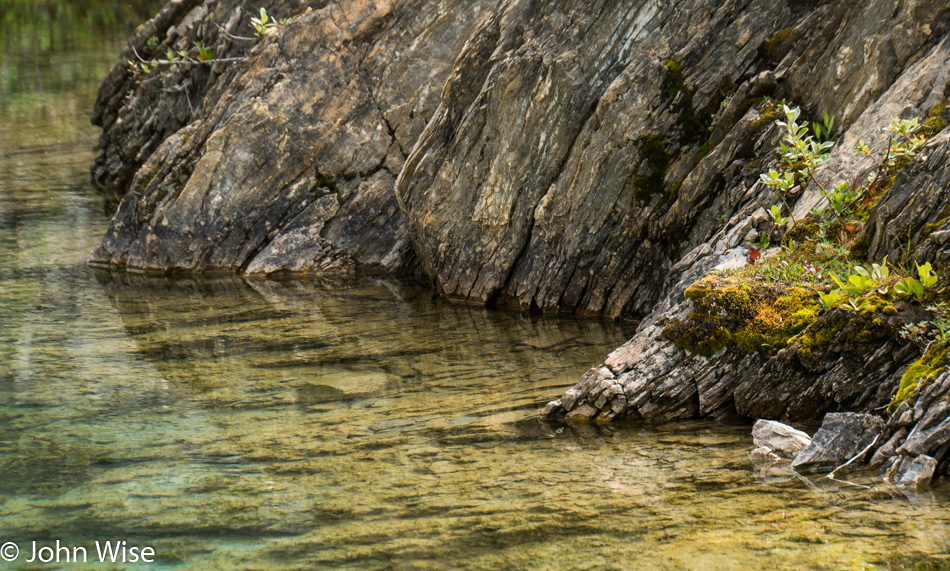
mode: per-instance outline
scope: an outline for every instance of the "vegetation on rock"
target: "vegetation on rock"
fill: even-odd
[[[801,110],[781,104],[783,119],[774,121],[785,133],[778,150],[779,166],[761,175],[760,181],[783,199],[768,212],[772,225],[750,252],[745,267],[706,275],[683,292],[695,307],[686,321],[675,319],[665,322],[664,335],[686,351],[708,356],[727,348],[746,353],[762,351],[773,354],[789,347],[805,360],[811,351],[834,343],[846,351],[862,351],[867,344],[898,337],[915,341],[925,354],[908,369],[891,404],[891,411],[943,369],[950,344],[950,314],[942,303],[925,307],[933,318],[910,324],[904,316],[919,312],[920,306],[937,301],[939,278],[929,262],[910,269],[890,264],[885,256],[878,264],[855,256],[853,246],[862,222],[856,218],[887,190],[883,183],[912,161],[932,131],[915,120],[892,119],[885,130],[889,138],[884,156],[876,159],[877,167],[862,185],[857,174],[827,190],[819,183],[815,172],[826,161],[832,145],[833,119],[825,115],[823,123],[799,123]],[[813,210],[806,220],[794,221],[788,199],[800,186],[815,184],[828,206]],[[861,140],[851,151],[873,157],[869,147]],[[775,235],[781,239],[782,247],[762,255]]]

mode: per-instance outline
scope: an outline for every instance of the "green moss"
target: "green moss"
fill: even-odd
[[[750,124],[750,129],[753,134],[757,134],[775,122],[776,116],[774,112],[769,112],[759,115],[761,116]]]
[[[672,186],[666,198],[663,202],[667,203],[671,203],[675,201],[678,197],[679,191],[682,187],[683,181],[679,181]]]
[[[630,183],[633,189],[633,194],[636,199],[646,202],[651,196],[662,192],[664,187],[664,178],[670,162],[670,158],[663,143],[662,135],[655,134],[641,137],[636,140],[639,144],[639,153],[651,170],[650,174],[637,173],[631,178]]]
[[[746,317],[750,315],[749,308],[752,302],[752,285],[735,278],[722,280],[714,276],[708,276],[691,285],[684,291],[684,295],[693,301],[696,306],[703,312],[716,314],[725,313]]]
[[[944,361],[950,348],[941,344],[933,343],[926,353],[908,367],[903,376],[897,392],[894,396],[888,408],[888,413],[893,413],[899,405],[911,397],[918,388],[922,388],[939,375],[944,368]]]
[[[163,165],[160,166],[151,171],[145,178],[141,185],[139,185],[138,190],[141,193],[145,193],[144,192],[151,184],[157,176],[161,170]]]
[[[722,349],[728,344],[732,337],[728,330],[717,322],[714,318],[695,319],[691,317],[689,321],[685,322],[674,320],[668,323],[664,331],[664,335],[671,340],[679,347],[690,352],[705,356],[713,355]]]
[[[779,46],[786,42],[795,30],[794,26],[780,30],[762,44],[759,49],[761,55],[767,58],[772,58]]]
[[[823,231],[815,219],[811,217],[796,221],[796,224],[787,230],[784,236],[785,243],[792,240],[801,244],[808,242],[815,241],[821,238]]]
[[[815,321],[820,310],[816,292],[809,288],[769,286],[735,277],[721,279],[715,276],[708,276],[686,288],[685,296],[694,302],[695,308],[687,322],[677,322],[667,327],[666,335],[680,347],[701,354],[710,354],[730,345],[743,352],[777,351],[787,347],[792,339]]]
[[[853,329],[846,338],[844,348],[847,350],[857,350],[858,346],[887,338],[889,330],[886,322],[882,319],[877,317],[867,318],[859,322],[862,325]]]
[[[932,107],[928,112],[922,123],[921,131],[924,136],[931,137],[946,128],[948,123],[947,118],[948,104],[946,98]]]
[[[777,88],[777,84],[768,83],[760,85],[745,99],[739,104],[734,115],[738,119],[745,115],[748,110],[754,106],[756,106],[760,115],[770,115],[774,118],[779,110],[777,105],[771,97]]]
[[[794,287],[783,290],[773,301],[768,296],[755,306],[753,318],[736,333],[737,347],[747,352],[758,350],[780,350],[788,346],[793,338],[804,330],[815,321],[821,308],[814,290]]]
[[[835,320],[830,323],[817,323],[813,326],[808,328],[800,335],[789,341],[792,343],[801,343],[801,353],[808,354],[813,350],[824,348],[831,344],[844,327],[846,322],[843,320]]]
[[[672,111],[678,114],[678,122],[681,128],[681,140],[682,144],[697,143],[704,140],[708,125],[711,121],[711,114],[707,115],[704,122],[698,115],[693,106],[693,92],[685,83],[682,64],[667,57],[665,64],[668,72],[662,88],[672,106]]]
[[[945,225],[950,218],[950,204],[948,204],[941,212],[938,216],[938,220],[936,222],[928,224],[924,226],[918,239],[918,242],[923,240],[935,231]]]
[[[892,176],[883,184],[874,190],[874,194],[867,201],[860,204],[854,215],[855,220],[862,222],[866,222],[869,219],[870,213],[883,197],[886,193],[893,185],[896,176]]]
[[[948,218],[943,218],[937,221],[937,222],[925,225],[921,232],[921,239],[925,238],[941,227],[947,222]]]
[[[860,314],[866,317],[871,317],[878,313],[883,313],[886,308],[893,308],[892,304],[887,300],[879,295],[872,295],[869,297],[865,297],[861,306]]]
[[[669,165],[670,159],[663,142],[663,136],[656,134],[642,137],[637,140],[640,144],[639,153],[648,163],[652,170],[659,172],[665,172]]]

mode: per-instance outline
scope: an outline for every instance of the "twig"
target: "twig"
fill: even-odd
[[[212,20],[211,19],[212,24],[213,24],[223,33],[230,39],[234,40],[249,41],[254,41],[254,42],[258,41],[257,38],[251,38],[239,36],[236,36],[232,34],[226,29]]]
[[[843,481],[835,479],[835,475],[837,471],[848,466],[869,451],[877,441],[880,435],[880,434],[874,436],[874,438],[864,449],[845,463],[839,466],[832,471],[827,477],[830,479],[838,481]],[[844,482],[849,484],[852,482]],[[861,487],[867,487],[866,485]]]
[[[824,195],[827,192],[824,186],[818,181],[816,177],[815,172],[811,166],[807,166],[809,177],[819,188]]]
[[[228,62],[243,61],[246,57],[216,58],[205,60],[196,60],[190,57],[186,57],[176,60],[146,60],[139,55],[133,45],[132,49],[137,59],[142,63],[155,66],[162,65],[181,65],[185,64],[194,65],[209,65],[220,62]]]

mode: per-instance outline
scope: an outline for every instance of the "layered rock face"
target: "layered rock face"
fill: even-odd
[[[687,1],[659,2],[345,0],[340,2],[283,0],[267,7],[282,22],[257,40],[248,22],[258,6],[236,0],[177,0],[137,32],[101,91],[95,119],[105,128],[93,178],[110,196],[124,196],[107,235],[90,260],[97,264],[157,271],[230,271],[257,273],[353,270],[423,271],[440,292],[455,299],[616,316],[644,317],[636,335],[546,411],[583,419],[669,419],[728,415],[811,420],[830,410],[872,411],[886,405],[918,350],[899,337],[900,327],[921,317],[913,307],[900,306],[868,336],[859,323],[831,310],[818,320],[830,333],[817,348],[798,342],[778,352],[724,350],[706,357],[683,350],[664,333],[671,319],[688,320],[694,305],[681,292],[712,269],[743,258],[745,246],[769,225],[765,210],[779,200],[758,178],[774,161],[780,135],[766,96],[797,102],[813,117],[827,111],[843,132],[831,159],[817,176],[826,186],[872,169],[874,161],[846,150],[862,139],[878,152],[888,145],[880,130],[890,117],[930,119],[945,126],[950,79],[950,6],[939,0],[846,2]],[[858,243],[865,256],[947,263],[950,147],[944,130],[900,173],[872,211]],[[215,48],[217,62],[169,67],[164,75],[132,76],[124,62],[148,52],[152,35],[160,42],[154,50],[187,49],[195,40]],[[813,188],[791,199],[798,220],[822,200]]]
[[[824,314],[813,327],[834,333],[816,350],[797,342],[774,355],[727,350],[707,358],[682,349],[667,336],[667,325],[672,319],[687,320],[695,305],[680,293],[721,259],[719,246],[700,245],[694,254],[710,250],[708,263],[691,263],[682,280],[641,324],[635,337],[608,357],[604,364],[591,370],[576,386],[548,407],[547,414],[589,419],[627,417],[650,419],[673,419],[738,413],[742,416],[816,421],[827,410],[873,411],[883,408],[895,393],[907,365],[919,356],[919,350],[900,337],[902,326],[926,319],[919,307],[901,306],[897,314],[886,318],[875,340],[858,342],[867,324],[857,319],[845,324],[844,309]],[[947,260],[948,189],[950,161],[950,133],[944,126],[912,162],[896,174],[892,186],[874,207],[855,247],[873,259],[929,261],[941,267]],[[879,100],[868,106],[845,133],[819,177],[830,184],[846,176],[864,175],[874,162],[848,151],[859,140],[871,141],[880,148],[887,142],[878,135],[887,117],[924,117],[929,114],[940,114],[938,126],[946,125],[946,93],[950,93],[950,42],[944,40],[905,70]],[[816,202],[815,193],[806,193],[798,203],[800,219]]]
[[[525,306],[566,309],[611,315],[645,314],[678,278],[676,265],[690,249],[713,240],[719,225],[741,226],[751,211],[775,198],[754,185],[757,173],[748,165],[766,154],[753,124],[758,117],[747,113],[752,99],[767,93],[800,101],[808,108],[826,110],[849,126],[895,77],[946,29],[947,7],[934,3],[896,11],[886,3],[827,4],[802,14],[800,5],[749,2],[652,4],[560,3],[513,14],[526,30],[513,36],[503,17],[480,31],[447,88],[465,95],[444,102],[409,158],[396,188],[425,270],[446,295],[469,300],[513,299]],[[711,134],[707,132],[726,94],[734,94]],[[937,14],[934,25],[924,30],[919,17]],[[488,69],[481,63],[490,53],[499,63]],[[702,158],[704,140],[713,151]],[[472,213],[457,221],[452,218],[458,212]]]
[[[950,16],[941,2],[920,2],[897,9],[886,2],[809,4],[758,2],[472,2],[376,1],[312,2],[284,0],[268,7],[276,18],[298,17],[255,41],[249,22],[258,7],[238,0],[173,1],[137,32],[101,91],[95,121],[105,128],[93,179],[111,196],[127,195],[92,263],[149,270],[272,272],[347,269],[360,266],[402,271],[419,262],[441,292],[451,297],[482,302],[512,300],[521,305],[611,315],[645,315],[697,262],[682,263],[697,246],[711,243],[715,254],[738,244],[753,228],[752,212],[776,198],[754,184],[776,138],[759,124],[754,102],[765,93],[837,115],[840,124],[852,125],[872,101],[943,38]],[[194,40],[215,48],[217,63],[170,67],[164,75],[132,78],[123,62],[150,53],[148,38],[162,40],[154,52],[188,48]]]
[[[90,258],[92,263],[157,271],[199,271],[219,270],[265,273],[280,271],[346,271],[357,266],[409,272],[417,263],[392,189],[406,154],[437,104],[442,83],[473,24],[488,3],[380,2],[306,3],[289,1],[271,9],[272,17],[297,17],[255,40],[248,19],[257,13],[239,2],[223,0],[200,3],[173,2],[132,39],[129,50],[142,52],[150,34],[168,38],[159,48],[187,49],[195,37],[215,47],[219,61],[211,65],[177,65],[163,76],[133,79],[118,67],[103,88],[96,118],[105,126],[103,149],[94,167],[95,180],[118,193],[137,163],[141,163],[102,243]],[[150,152],[155,142],[182,122],[186,123]],[[166,104],[164,97],[178,88],[183,93]],[[130,160],[129,153],[143,141],[148,141]],[[176,114],[186,103],[190,112]]]

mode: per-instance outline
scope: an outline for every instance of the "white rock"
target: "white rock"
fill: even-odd
[[[754,424],[752,432],[754,444],[759,448],[764,448],[780,458],[792,459],[806,446],[810,443],[811,439],[808,434],[776,421],[760,419]]]

